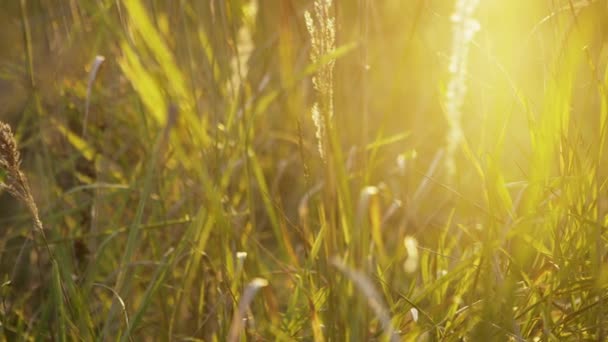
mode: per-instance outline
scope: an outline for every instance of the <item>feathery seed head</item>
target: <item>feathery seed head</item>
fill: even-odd
[[[320,154],[323,159],[324,157],[323,145],[322,141],[325,133],[325,126],[323,122],[323,119],[319,110],[318,103],[314,103],[312,109],[312,119],[314,124],[316,128],[316,136],[318,143],[318,149]]]
[[[9,125],[0,120],[0,167],[6,174],[6,178],[0,181],[0,188],[7,191],[26,206],[30,212],[34,221],[35,227],[40,231],[44,230],[42,224],[39,218],[38,209],[35,203],[26,177],[20,169],[21,160],[16,141],[11,129]]]
[[[20,155],[17,148],[17,144],[11,129],[9,125],[0,121],[0,168],[5,174],[4,179],[0,180],[0,189],[3,189],[7,191],[16,198],[23,201],[27,198],[27,195],[22,180],[22,175],[20,169]]]
[[[332,52],[335,48],[335,18],[331,15],[330,11],[332,4],[332,0],[316,0],[314,4],[314,18],[309,11],[304,12],[306,26],[310,36],[311,44],[310,58],[313,63],[318,63],[325,56]],[[318,97],[318,101],[312,106],[312,119],[317,129],[316,134],[320,156],[324,159],[324,142],[326,130],[325,123],[333,117],[333,70],[336,59],[331,59],[318,68],[312,79],[313,85]]]
[[[456,170],[455,161],[455,154],[464,136],[461,123],[462,119],[462,108],[467,90],[466,85],[466,79],[468,52],[470,43],[475,33],[479,30],[480,26],[478,22],[473,18],[473,14],[480,0],[457,0],[454,11],[451,18],[453,25],[453,32],[452,53],[450,59],[449,70],[451,77],[446,94],[445,104],[446,116],[449,128],[449,132],[447,136],[447,157],[446,164],[448,171],[448,176],[452,178]]]
[[[13,135],[12,131],[9,125],[3,122],[0,122],[0,167],[6,169],[7,171],[12,170],[18,170],[20,165],[20,156],[18,151],[16,142]]]

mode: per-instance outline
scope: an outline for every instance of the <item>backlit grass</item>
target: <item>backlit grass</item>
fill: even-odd
[[[0,155],[0,251],[0,330],[3,340],[319,341],[606,340],[608,288],[608,205],[606,139],[608,123],[608,8],[603,1],[425,1],[237,0],[225,1],[73,0],[19,1],[1,4],[0,101]]]

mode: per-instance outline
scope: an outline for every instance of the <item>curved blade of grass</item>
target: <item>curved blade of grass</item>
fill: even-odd
[[[243,328],[243,320],[245,319],[247,311],[253,299],[258,291],[262,288],[268,286],[268,281],[264,279],[260,278],[255,278],[247,285],[239,302],[238,308],[235,312],[231,325],[228,336],[227,341],[232,342],[237,342],[239,338],[241,331]]]
[[[391,342],[399,341],[399,337],[392,326],[391,319],[389,315],[389,311],[383,301],[380,295],[370,280],[361,272],[351,269],[338,259],[333,259],[332,263],[335,267],[349,278],[365,296],[370,307],[374,312],[382,325],[386,336]]]
[[[144,314],[150,305],[152,298],[164,280],[170,265],[172,265],[176,254],[173,248],[170,248],[165,254],[159,267],[156,271],[152,280],[148,286],[143,296],[140,306],[132,317],[131,324],[127,326],[127,330],[120,340],[124,342],[131,338],[131,335],[141,321]]]
[[[105,60],[105,57],[99,55],[95,57],[93,65],[89,74],[89,77],[87,85],[87,90],[85,104],[85,112],[82,126],[82,137],[86,138],[90,105],[90,99],[92,91],[93,84],[96,78],[98,72],[102,64]]]
[[[103,288],[111,292],[113,295],[118,301],[124,314],[125,324],[126,325],[129,330],[130,328],[130,324],[128,314],[125,303],[124,301],[116,291],[112,288],[104,284],[98,283],[94,283],[91,285]]]

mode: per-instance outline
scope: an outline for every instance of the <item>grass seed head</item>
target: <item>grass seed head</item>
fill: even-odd
[[[464,134],[462,128],[462,108],[467,90],[466,84],[467,64],[469,47],[475,33],[479,30],[480,26],[478,22],[474,19],[473,14],[478,4],[479,0],[457,0],[455,8],[451,18],[453,25],[453,33],[452,52],[450,58],[449,70],[451,77],[447,90],[445,103],[446,117],[448,123],[449,129],[447,136],[447,152],[446,165],[449,177],[452,178],[456,171],[455,160],[455,155],[458,148],[464,138]]]
[[[6,174],[5,180],[0,180],[0,189],[6,190],[14,197],[21,202],[27,207],[31,214],[36,228],[41,231],[44,229],[39,218],[38,209],[32,195],[26,176],[21,172],[20,167],[21,161],[16,140],[9,125],[0,121],[0,167]]]
[[[20,165],[20,155],[18,151],[16,142],[10,126],[4,122],[0,122],[0,166],[8,172],[12,170],[18,170]]]
[[[305,11],[305,18],[306,26],[310,36],[311,43],[310,60],[314,63],[319,63],[323,57],[335,50],[335,19],[330,11],[332,4],[332,0],[317,0],[314,4],[314,18],[309,11]],[[312,119],[315,126],[319,152],[322,158],[325,156],[323,139],[325,139],[326,131],[326,122],[330,120],[333,116],[333,70],[336,60],[332,58],[318,68],[312,79],[313,87],[317,94],[318,99],[312,107]]]

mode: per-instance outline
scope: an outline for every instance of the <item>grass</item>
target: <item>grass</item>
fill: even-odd
[[[191,2],[68,0],[3,4],[3,36],[11,37],[13,49],[0,54],[0,81],[25,94],[0,96],[0,121],[0,183],[5,194],[0,199],[0,331],[3,340],[331,341],[538,340],[606,340],[608,288],[607,245],[608,206],[606,140],[608,122],[607,13],[602,1],[503,2],[467,1],[432,3],[422,1],[225,1]]]

